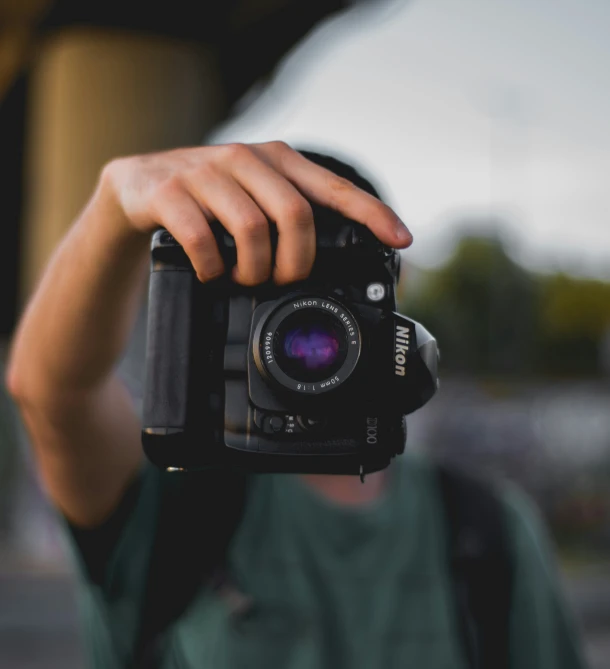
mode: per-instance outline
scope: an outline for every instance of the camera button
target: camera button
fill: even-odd
[[[297,420],[300,426],[305,430],[310,430],[323,427],[327,421],[321,418],[308,417],[298,416]]]
[[[269,420],[269,426],[273,432],[278,432],[283,429],[284,423],[283,419],[279,416],[272,416]]]

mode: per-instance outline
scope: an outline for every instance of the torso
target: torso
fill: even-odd
[[[318,668],[427,667],[461,669],[460,653],[444,556],[444,534],[434,487],[429,480],[430,472],[399,465],[392,469],[390,483],[382,497],[362,507],[349,507],[333,504],[295,477],[284,475],[257,476],[251,491],[245,515],[231,546],[228,563],[229,579],[223,588],[203,591],[171,631],[171,642],[164,669]]]

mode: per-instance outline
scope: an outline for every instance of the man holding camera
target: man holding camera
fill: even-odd
[[[458,496],[448,505],[432,464],[405,455],[361,482],[357,476],[268,474],[250,476],[243,485],[230,473],[201,473],[184,495],[174,477],[143,461],[139,417],[115,368],[129,338],[145,282],[151,233],[161,225],[182,245],[201,283],[229,272],[235,284],[252,287],[268,281],[284,286],[307,278],[315,262],[316,238],[311,202],[368,227],[383,244],[404,249],[413,241],[410,232],[357,172],[337,161],[313,161],[279,141],[265,144],[198,147],[114,160],[102,172],[95,193],[53,256],[17,329],[6,384],[20,406],[49,495],[65,518],[80,568],[89,653],[93,667],[233,668],[238,667],[372,667],[568,669],[582,666],[575,632],[564,607],[543,529],[528,504],[510,488],[490,494],[501,509],[507,545],[478,563],[461,556],[468,569],[454,566],[446,553],[458,521],[446,522],[446,511],[459,507]],[[218,220],[236,241],[237,263],[226,268],[209,225]],[[277,252],[272,249],[269,220],[278,228]],[[470,496],[469,484],[464,484],[459,495]],[[498,577],[483,581],[475,572]]]

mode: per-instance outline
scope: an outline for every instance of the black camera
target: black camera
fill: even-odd
[[[400,253],[382,244],[366,227],[313,205],[317,239],[316,261],[307,280],[282,287],[269,282],[250,288],[232,282],[228,275],[204,284],[200,283],[184,250],[166,230],[159,230],[152,237],[145,395],[143,411],[143,445],[149,460],[164,468],[192,469],[216,465],[236,466],[259,472],[316,472],[360,475],[386,467],[392,458],[404,450],[406,435],[405,417],[428,401],[437,389],[437,341],[420,324],[396,313],[395,288],[399,273]],[[236,263],[235,241],[219,223],[211,224],[227,268]],[[277,230],[270,225],[273,250],[277,244]]]

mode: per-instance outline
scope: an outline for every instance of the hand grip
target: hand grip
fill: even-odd
[[[151,272],[149,290],[148,335],[146,353],[146,375],[143,408],[143,429],[160,433],[160,429],[185,429],[186,423],[188,388],[191,326],[191,295],[193,288],[194,274],[189,271],[172,269]]]

